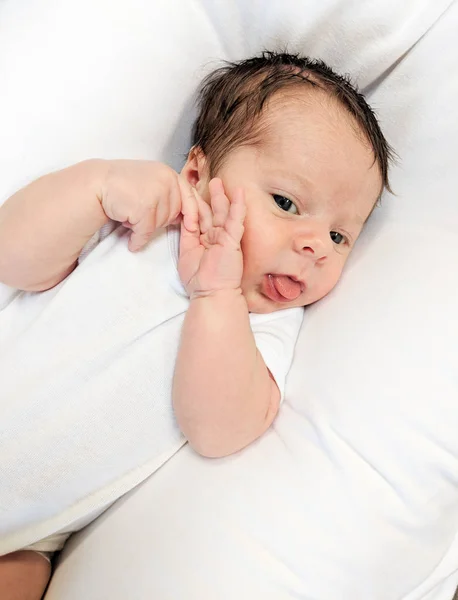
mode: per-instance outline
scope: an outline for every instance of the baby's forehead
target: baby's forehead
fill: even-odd
[[[294,146],[297,151],[310,151],[314,149],[324,156],[329,155],[329,159],[335,160],[339,152],[344,153],[346,145],[351,146],[355,144],[362,147],[372,162],[374,155],[372,146],[356,121],[342,105],[325,90],[313,89],[291,90],[277,94],[266,105],[257,125],[257,145],[262,151],[269,152],[287,151],[289,146]]]
[[[297,87],[279,91],[268,100],[260,117],[263,133],[268,134],[270,129],[275,129],[276,134],[280,134],[283,127],[285,133],[297,132],[299,126],[313,125],[317,122],[331,126],[338,125],[352,130],[360,137],[364,137],[360,128],[354,118],[342,104],[327,90],[317,87]]]

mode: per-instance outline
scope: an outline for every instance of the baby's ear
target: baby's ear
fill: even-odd
[[[186,162],[180,174],[184,176],[191,186],[196,187],[200,182],[201,186],[208,179],[207,174],[207,161],[202,149],[198,146],[193,146],[190,151]]]

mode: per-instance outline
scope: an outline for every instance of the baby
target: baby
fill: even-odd
[[[261,56],[226,66],[209,75],[202,88],[192,148],[180,174],[158,162],[89,160],[41,178],[15,194],[0,209],[0,281],[14,289],[0,307],[1,440],[0,596],[7,600],[20,585],[39,598],[50,576],[45,554],[60,549],[65,540],[169,459],[187,440],[198,453],[211,458],[235,453],[260,437],[269,428],[278,412],[305,305],[318,301],[336,285],[349,254],[388,181],[390,149],[369,106],[350,83],[321,62],[287,54],[264,52]]]

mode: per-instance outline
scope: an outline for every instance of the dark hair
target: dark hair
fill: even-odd
[[[224,66],[209,74],[202,83],[199,96],[199,113],[193,129],[192,145],[200,147],[209,162],[210,175],[213,175],[223,163],[226,155],[233,149],[242,145],[256,144],[259,137],[259,130],[255,127],[266,103],[277,92],[303,85],[319,88],[325,91],[339,102],[352,117],[372,148],[374,155],[374,160],[378,165],[384,187],[391,192],[388,175],[389,163],[394,159],[394,152],[383,135],[374,112],[368,104],[363,96],[352,83],[349,77],[340,75],[322,61],[284,52],[263,51],[260,56],[237,62],[226,62]]]

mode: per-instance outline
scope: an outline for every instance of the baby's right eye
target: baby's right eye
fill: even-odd
[[[272,194],[273,199],[280,208],[285,211],[293,214],[297,214],[298,212],[296,205],[289,199],[281,195],[276,194]]]

